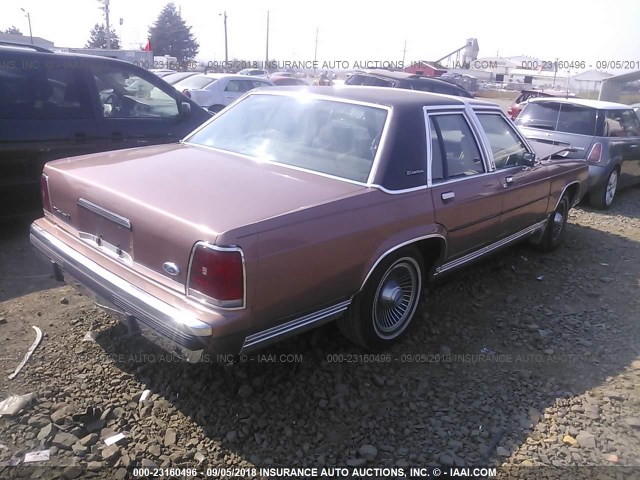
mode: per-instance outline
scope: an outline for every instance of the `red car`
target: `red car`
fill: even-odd
[[[414,317],[427,282],[516,241],[528,239],[549,251],[561,244],[569,211],[586,190],[587,166],[583,160],[548,160],[556,146],[539,144],[547,153],[538,154],[496,105],[478,100],[393,88],[359,87],[285,87],[252,91],[176,145],[142,148],[59,160],[46,165],[42,181],[44,216],[31,226],[31,242],[50,259],[57,277],[65,276],[161,346],[191,361],[211,359],[218,353],[245,353],[335,319],[346,337],[371,351],[386,347],[401,339]]]

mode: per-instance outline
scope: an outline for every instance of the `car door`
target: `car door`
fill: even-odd
[[[246,93],[247,89],[249,89],[250,82],[240,79],[229,79],[224,87],[222,92],[223,100],[224,105],[227,106]]]
[[[482,153],[477,135],[473,131],[467,116],[463,110],[427,113],[427,121],[429,150],[428,159],[428,183],[431,187],[432,200],[434,205],[436,222],[442,225],[447,231],[447,260],[455,259],[480,248],[496,240],[496,233],[499,227],[501,208],[501,193],[502,187],[495,174],[489,171],[486,155]]]
[[[46,62],[40,53],[33,61],[18,59],[12,64],[0,61],[0,216],[16,214],[40,208],[40,178],[44,164],[51,160],[93,152],[97,129],[85,80],[80,65],[68,59],[47,55]]]
[[[497,175],[503,187],[502,198],[502,212],[500,228],[500,236],[505,237],[519,232],[545,219],[547,213],[550,190],[548,162],[539,162],[531,167],[525,160],[527,154],[532,154],[526,144],[509,121],[500,112],[476,112],[476,113],[482,126],[492,153]]]
[[[618,111],[618,118],[620,122],[621,130],[620,135],[623,139],[620,148],[622,160],[620,175],[620,183],[622,188],[640,182],[640,121],[632,109]]]
[[[179,112],[178,93],[151,74],[130,65],[119,62],[95,63],[89,67],[90,79],[97,117],[98,131],[101,143],[101,150],[137,147],[178,141],[194,128]]]

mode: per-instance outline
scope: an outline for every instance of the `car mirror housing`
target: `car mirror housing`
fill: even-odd
[[[182,116],[189,116],[191,113],[191,104],[188,102],[184,102],[183,100],[180,105],[180,112]]]
[[[523,154],[523,165],[526,166],[531,167],[535,165],[536,161],[536,157],[535,153],[527,152]]]

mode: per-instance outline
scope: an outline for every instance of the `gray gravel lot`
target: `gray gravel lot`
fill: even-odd
[[[124,478],[130,466],[189,466],[201,469],[218,466],[316,466],[503,465],[512,467],[640,465],[640,188],[621,192],[610,212],[599,212],[581,206],[571,212],[565,246],[545,256],[525,245],[515,246],[428,287],[426,301],[406,339],[387,353],[368,355],[342,338],[333,324],[264,350],[234,365],[214,364],[190,365],[172,361],[153,346],[127,334],[127,330],[70,289],[53,282],[28,245],[26,223],[3,228],[0,237],[0,398],[34,392],[37,398],[17,416],[0,417],[0,477],[11,478],[17,475],[111,478]],[[26,452],[50,447],[51,459],[27,470],[3,469],[2,462],[21,460]],[[33,340],[32,324],[41,327],[46,337],[16,379],[7,379]],[[107,447],[103,440],[121,431],[127,438]],[[505,477],[524,477],[526,471],[502,470]],[[141,403],[140,396],[148,388],[151,397]],[[88,331],[94,332],[95,340],[82,341]]]

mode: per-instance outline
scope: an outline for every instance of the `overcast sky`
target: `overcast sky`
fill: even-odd
[[[228,17],[229,58],[262,60],[265,56],[266,16],[270,10],[269,58],[280,60],[314,60],[316,27],[319,31],[318,60],[363,61],[402,61],[405,39],[407,43],[406,61],[436,59],[461,46],[471,37],[478,38],[480,57],[526,55],[545,60],[631,60],[640,61],[640,0],[622,0],[567,2],[555,0],[517,1],[457,0],[442,2],[401,1],[378,3],[355,0],[294,1],[290,0],[214,0],[184,0],[174,2],[200,44],[199,60],[224,60],[224,33],[221,13],[226,10]],[[28,36],[28,23],[20,7],[30,12],[33,35],[53,41],[57,47],[84,47],[93,24],[104,21],[99,0],[3,0],[0,31],[14,24]],[[138,48],[146,42],[148,28],[168,2],[164,0],[111,0],[111,21],[126,48]]]

